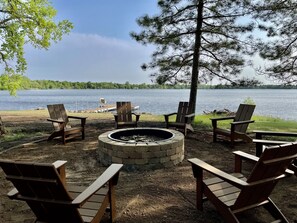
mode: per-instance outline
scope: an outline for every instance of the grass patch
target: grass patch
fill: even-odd
[[[1,141],[4,142],[10,142],[22,140],[26,138],[35,138],[40,137],[44,135],[42,132],[31,133],[27,133],[23,132],[22,133],[18,132],[16,133],[7,133],[2,136],[1,137]]]
[[[283,132],[297,132],[297,121],[287,120],[283,120],[283,119],[265,116],[253,116],[251,120],[255,120],[255,122],[250,124],[248,129],[249,131],[258,130],[270,131]],[[196,115],[195,118],[194,123],[195,127],[199,129],[212,130],[212,127],[210,118],[215,117],[223,117],[221,116],[215,115],[217,116],[207,114],[203,115]],[[220,128],[230,129],[230,122],[232,122],[232,119],[228,120],[224,120],[218,122]]]
[[[21,140],[25,138],[29,138],[42,136],[45,134],[49,134],[51,130],[51,126],[50,123],[43,125],[43,127],[38,124],[34,124],[34,121],[46,120],[49,116],[47,110],[27,110],[23,111],[1,111],[0,116],[2,117],[3,123],[10,122],[10,123],[17,122],[11,126],[6,126],[5,129],[7,133],[1,136],[1,142],[7,142]],[[265,116],[253,116],[252,119],[256,122],[249,125],[248,131],[259,130],[282,132],[297,132],[297,121],[285,120],[278,118],[271,117]],[[215,117],[222,117],[218,115],[215,116],[211,114],[201,114],[195,116],[194,124],[194,128],[198,130],[212,131],[212,127],[210,118]],[[113,121],[114,119],[113,113],[110,112],[106,113],[70,113],[69,111],[68,115],[84,116],[88,117],[87,123],[92,123],[92,120],[108,120]],[[164,123],[164,115],[141,114],[140,122],[157,122]],[[230,129],[230,123],[233,120],[225,120],[218,123],[220,128]],[[21,120],[26,119],[26,118],[31,120],[33,123],[26,125],[27,126],[16,124]],[[171,116],[169,120],[173,121],[175,120],[175,116]]]

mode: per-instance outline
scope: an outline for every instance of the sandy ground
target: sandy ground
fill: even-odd
[[[116,222],[120,223],[139,222],[145,223],[158,222],[181,222],[185,223],[200,222],[209,223],[224,222],[210,201],[205,203],[203,212],[195,209],[195,182],[190,165],[187,160],[188,158],[197,157],[227,172],[232,172],[234,161],[231,148],[227,142],[212,143],[212,133],[196,129],[195,133],[189,134],[185,141],[185,160],[176,166],[169,168],[149,171],[129,172],[121,171],[119,182],[116,189],[117,201],[117,217]],[[1,143],[2,152],[0,154],[0,159],[6,159],[49,163],[59,160],[68,160],[66,168],[68,182],[75,182],[87,185],[96,179],[105,169],[97,160],[97,137],[102,133],[114,128],[113,120],[87,120],[86,133],[86,139],[83,141],[79,139],[72,141],[63,146],[59,140],[48,141],[40,141],[28,144],[38,138],[31,138],[24,141],[16,141],[12,143]],[[6,194],[12,185],[6,180],[2,170],[0,170],[0,222],[34,222],[34,215],[24,202],[8,200]],[[297,177],[292,177],[284,180],[277,185],[271,197],[291,223],[297,221]],[[41,138],[46,137],[51,130],[50,124],[43,119],[37,119],[33,117],[2,117],[6,126],[23,126],[25,131],[34,131],[42,129],[45,135]],[[241,222],[270,222],[269,216],[262,207],[255,210],[251,210],[240,216]],[[241,150],[255,155],[254,144],[239,143],[233,150]],[[141,126],[163,126],[163,123],[143,122]],[[245,162],[246,173],[252,169],[251,164]]]

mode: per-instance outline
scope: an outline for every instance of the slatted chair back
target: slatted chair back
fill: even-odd
[[[248,178],[247,179],[247,183],[251,183],[249,187],[244,187],[241,191],[234,205],[236,209],[265,201],[271,193],[278,181],[283,178],[286,170],[292,162],[297,156],[297,143],[290,144],[286,144],[277,146],[269,147],[263,152]]]
[[[3,124],[1,116],[0,117],[0,136],[3,134],[5,134],[5,131],[4,124]]]
[[[240,104],[236,113],[234,120],[234,122],[241,121],[246,121],[251,120],[251,118],[255,109],[256,106],[255,105],[247,104]],[[249,123],[245,124],[237,125],[235,127],[235,131],[243,133],[246,133]]]
[[[116,102],[117,112],[118,118],[118,122],[132,122],[132,109],[131,102]]]
[[[50,164],[40,164],[5,161],[0,161],[0,165],[7,176],[7,179],[11,181],[20,194],[19,199],[27,202],[39,221],[43,222],[70,222],[79,223],[83,222],[78,210],[75,206],[71,205],[72,198],[68,193],[54,165]]]
[[[191,111],[190,112],[189,102],[179,102],[178,111],[177,110],[176,121],[178,123],[185,123],[185,116],[189,114]],[[190,123],[191,121],[192,120],[187,121]]]
[[[63,120],[65,122],[66,126],[66,128],[71,128],[70,124],[69,123],[68,116],[65,109],[64,104],[53,104],[51,105],[47,105],[48,111],[51,119],[59,120]],[[63,127],[60,124],[53,122],[54,129],[57,130],[59,130]]]

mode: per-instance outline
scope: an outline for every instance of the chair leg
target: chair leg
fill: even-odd
[[[235,138],[234,133],[231,133],[230,138],[231,143],[231,147],[234,148],[235,144]]]
[[[62,139],[64,146],[66,143],[66,136],[67,135],[63,134]]]
[[[116,207],[115,194],[115,190],[114,186],[110,183],[110,192],[109,194],[110,198],[109,196],[110,206],[110,222],[114,222],[114,221],[116,217]]]
[[[53,131],[49,137],[48,137],[47,141],[49,141],[55,138],[56,137],[61,136],[62,132],[61,134],[61,131],[54,131],[54,133]]]
[[[82,133],[82,138],[84,141],[85,137],[85,132],[83,128]]]
[[[228,208],[228,210],[219,212],[221,213],[221,214],[224,218],[226,222],[231,223],[240,223],[240,222],[232,211]]]
[[[290,170],[294,171],[294,174],[297,178],[297,159],[294,160],[294,161],[289,167]]]
[[[201,178],[197,178],[196,185],[196,205],[197,209],[203,211],[203,187],[202,180]]]
[[[204,192],[206,196],[216,208],[217,210],[223,218],[224,218],[225,222],[232,223],[240,223],[240,222],[237,217],[230,208],[226,206],[223,202],[221,202],[217,196],[213,194],[213,190],[212,192],[207,185],[204,189]]]
[[[216,142],[217,140],[217,134],[214,130],[213,132],[213,142]]]
[[[269,202],[264,205],[264,207],[274,218],[278,220],[283,220],[280,222],[285,222],[289,223],[289,222],[280,210],[274,203],[270,198],[268,198]]]
[[[53,139],[54,137],[55,139],[55,134],[51,134],[48,138],[47,141],[49,141]]]

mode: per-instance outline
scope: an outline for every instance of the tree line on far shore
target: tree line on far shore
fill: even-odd
[[[151,84],[145,83],[137,84],[129,83],[128,81],[124,83],[104,82],[75,82],[65,81],[43,80],[31,80],[27,77],[23,77],[19,89],[25,90],[34,89],[190,89],[190,85],[186,84],[177,84],[173,85],[167,84]],[[256,80],[245,79],[241,79],[231,84],[229,83],[215,85],[199,84],[199,89],[297,89],[297,85],[266,85]],[[2,89],[0,85],[0,90],[7,90],[3,88]]]

